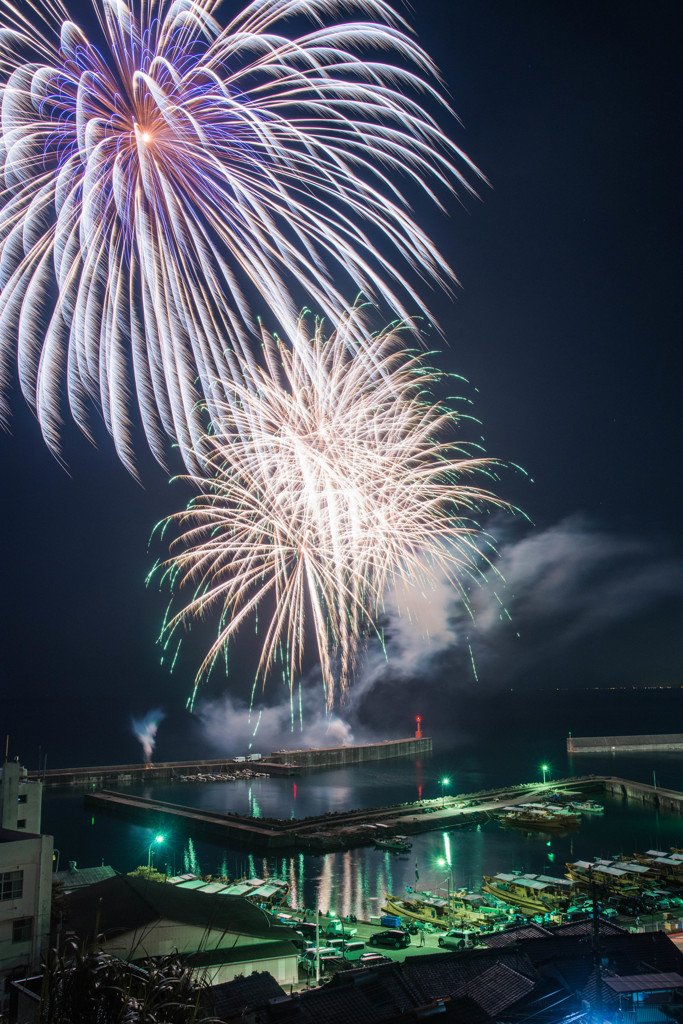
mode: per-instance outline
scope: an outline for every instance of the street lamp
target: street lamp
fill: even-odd
[[[442,804],[443,807],[445,801],[444,792],[444,787],[450,786],[450,779],[446,777],[442,777],[440,781],[441,788]]]
[[[437,861],[438,866],[442,868],[448,868],[447,883],[447,909],[448,927],[450,931],[452,924],[452,911],[451,892],[453,887],[452,874],[452,868],[445,858],[441,857]]]
[[[163,843],[165,840],[165,835],[159,834],[150,842],[148,850],[148,874],[151,869],[152,863],[152,850],[155,845]]]
[[[543,775],[543,783],[545,786],[546,780],[546,775],[549,770],[549,766],[545,764],[544,763],[541,767],[541,768]]]

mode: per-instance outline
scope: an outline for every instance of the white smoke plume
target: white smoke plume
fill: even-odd
[[[301,696],[303,728],[299,724],[299,697],[295,696],[293,710],[288,698],[271,707],[249,709],[231,697],[204,703],[198,710],[208,739],[216,747],[240,752],[327,746],[385,738],[362,713],[377,689],[380,712],[371,717],[395,729],[405,694],[414,693],[416,682],[423,686],[426,703],[432,684],[444,708],[449,694],[476,686],[492,688],[522,683],[537,666],[558,663],[588,639],[648,612],[664,599],[683,597],[683,562],[652,540],[612,535],[577,515],[544,530],[529,529],[522,537],[506,520],[496,527],[498,555],[490,567],[485,566],[480,584],[472,583],[469,593],[469,610],[451,584],[443,581],[428,591],[416,588],[388,594],[385,599],[382,640],[369,640],[346,705],[329,717],[325,715],[322,687],[312,676],[302,682]],[[412,717],[405,719],[405,734],[412,730]],[[396,695],[389,709],[384,705],[388,694]]]
[[[265,754],[277,750],[328,747],[354,743],[354,736],[349,724],[334,714],[327,716],[324,709],[324,693],[321,685],[314,687],[310,684],[302,687],[302,712],[300,721],[298,699],[292,705],[288,699],[272,706],[252,709],[228,695],[216,700],[202,702],[194,708],[202,723],[206,738],[214,748],[227,754],[241,756],[251,752]]]
[[[142,745],[145,763],[150,763],[155,746],[158,727],[165,717],[165,713],[160,709],[155,709],[150,711],[141,719],[137,719],[133,718],[131,721],[133,732],[136,737]]]

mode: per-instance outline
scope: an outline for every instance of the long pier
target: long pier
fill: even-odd
[[[47,787],[69,787],[82,786],[94,788],[131,784],[137,782],[168,781],[189,775],[219,773],[229,774],[247,768],[273,775],[298,775],[314,771],[371,761],[402,757],[429,756],[432,751],[432,739],[427,737],[411,737],[368,744],[298,750],[282,750],[260,757],[217,757],[201,760],[127,764],[28,771],[28,779],[41,781]]]
[[[628,799],[636,799],[674,812],[683,813],[683,793],[614,777],[590,775],[544,783],[530,783],[461,796],[456,799],[437,799],[343,812],[333,812],[301,819],[256,818],[234,813],[222,814],[139,796],[105,790],[85,795],[86,805],[95,810],[121,816],[155,828],[169,827],[216,842],[262,850],[284,852],[308,851],[321,853],[361,846],[372,846],[375,840],[399,834],[408,835],[481,823],[503,807],[547,796],[558,790],[578,796],[587,792],[605,792]]]
[[[543,784],[529,783],[444,800],[437,799],[343,812],[332,812],[303,819],[256,818],[235,813],[221,814],[129,794],[107,791],[85,794],[86,805],[93,810],[121,816],[155,828],[170,827],[215,842],[269,851],[286,852],[308,851],[319,853],[361,846],[372,846],[375,840],[399,834],[409,835],[479,823],[488,819],[490,813],[508,805],[550,794],[556,789],[571,790],[577,795],[589,791],[604,790],[604,779],[589,776]]]

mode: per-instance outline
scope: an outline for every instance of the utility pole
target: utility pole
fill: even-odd
[[[319,920],[320,914],[319,905],[316,910],[316,949],[315,962],[316,988],[319,984],[320,974],[319,932],[320,924]]]
[[[595,1012],[592,1016],[595,1021],[600,1021],[602,1017],[602,969],[600,944],[599,909],[597,894],[597,887],[591,866],[589,874],[592,909],[592,951],[596,986]]]

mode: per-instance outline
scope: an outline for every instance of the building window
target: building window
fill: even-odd
[[[26,804],[27,802],[27,794],[20,794],[18,797],[18,803],[22,804]]]
[[[0,901],[13,900],[20,899],[23,894],[23,870],[0,873]]]
[[[25,918],[13,921],[13,932],[12,939],[13,943],[20,943],[30,941],[33,935],[33,918]]]
[[[28,819],[18,819],[17,824],[17,829],[22,829],[26,828],[27,820]]]

